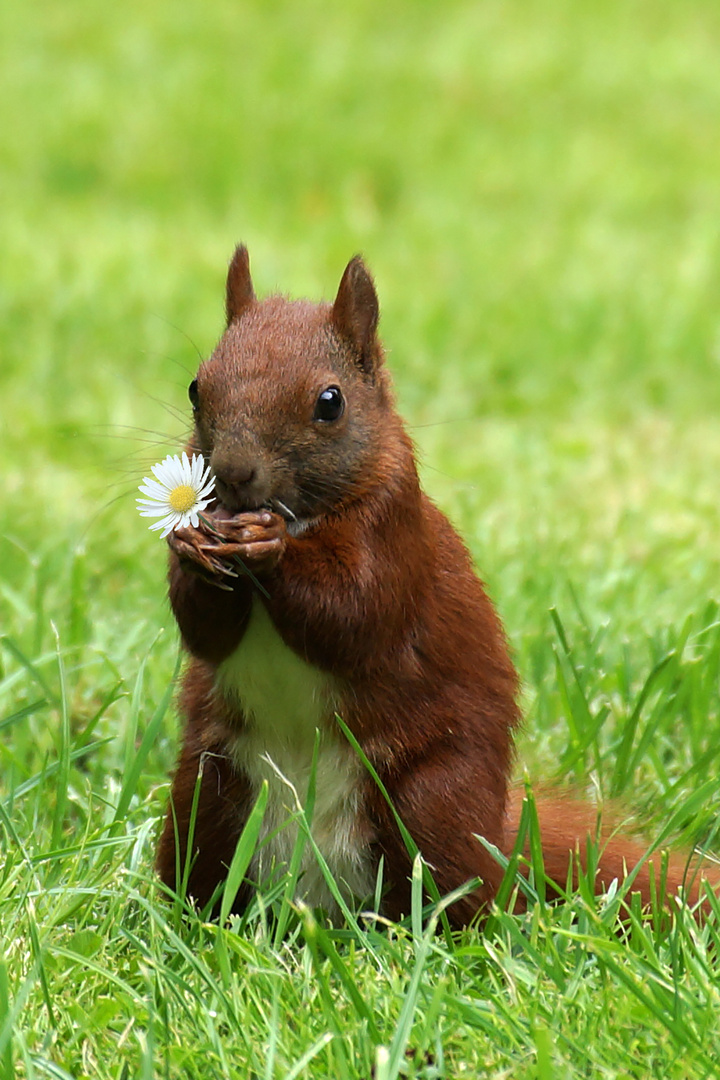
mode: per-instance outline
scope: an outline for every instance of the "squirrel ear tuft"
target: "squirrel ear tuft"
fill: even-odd
[[[244,245],[237,245],[229,266],[226,285],[226,310],[227,326],[239,319],[246,309],[255,299],[255,295],[250,274],[249,257],[247,249]]]
[[[332,310],[332,322],[338,333],[353,346],[359,356],[360,365],[367,374],[372,375],[379,363],[380,355],[376,338],[376,332],[379,316],[379,304],[373,281],[360,256],[355,256],[348,264],[344,272]]]

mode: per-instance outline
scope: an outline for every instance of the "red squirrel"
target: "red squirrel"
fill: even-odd
[[[501,623],[454,528],[420,488],[413,447],[396,410],[377,330],[379,310],[374,282],[360,257],[349,261],[333,304],[255,297],[246,247],[236,248],[226,280],[226,331],[189,386],[195,428],[187,450],[202,453],[215,478],[215,503],[198,526],[170,532],[169,596],[189,658],[179,703],[187,725],[156,860],[161,880],[175,889],[178,866],[191,857],[188,892],[204,906],[225,878],[235,844],[265,778],[270,786],[261,844],[235,906],[246,904],[251,884],[288,861],[294,840],[292,829],[280,829],[294,803],[284,776],[305,800],[316,734],[320,730],[313,836],[341,888],[361,898],[372,894],[380,856],[384,859],[383,913],[395,920],[409,913],[411,860],[386,799],[336,723],[337,713],[355,736],[432,872],[441,895],[478,876],[481,885],[450,907],[452,924],[462,926],[492,903],[504,871],[475,834],[509,854],[515,841],[520,799],[509,787],[518,722],[518,681]],[[564,885],[572,855],[595,830],[595,809],[557,797],[537,801],[548,877]],[[642,856],[642,848],[613,838],[602,845],[597,887],[622,877]],[[314,856],[307,850],[300,886],[308,904],[333,906]],[[200,759],[204,761],[191,853],[186,847]],[[685,862],[670,865],[669,891],[681,884]],[[634,882],[646,902],[651,889],[646,868]],[[238,572],[238,556],[253,577]]]

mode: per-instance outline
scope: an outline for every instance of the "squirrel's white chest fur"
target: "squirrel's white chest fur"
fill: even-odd
[[[315,780],[315,802],[312,820],[312,835],[342,891],[363,897],[373,887],[366,830],[362,822],[360,786],[363,770],[355,755],[335,727],[336,698],[333,677],[308,664],[282,641],[263,604],[255,599],[248,627],[237,649],[218,668],[217,689],[241,708],[246,724],[229,749],[236,766],[247,774],[256,794],[264,780],[268,780],[269,791],[260,844],[248,875],[259,882],[290,861],[297,836],[297,825],[283,827],[296,807],[294,788],[301,803],[305,805],[317,728],[321,733]],[[303,854],[300,894],[307,903],[333,910],[336,906],[312,851],[307,843]]]

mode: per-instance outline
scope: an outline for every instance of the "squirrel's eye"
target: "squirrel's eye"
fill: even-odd
[[[193,379],[188,388],[188,396],[194,410],[199,409],[199,400],[198,383],[197,379]]]
[[[336,386],[330,386],[320,394],[316,403],[314,415],[314,419],[325,422],[330,422],[338,419],[342,416],[344,409],[344,399],[340,388]]]

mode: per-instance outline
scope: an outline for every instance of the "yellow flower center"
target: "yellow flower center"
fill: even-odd
[[[175,487],[170,493],[168,497],[168,501],[170,508],[174,511],[181,513],[187,512],[192,508],[196,501],[196,493],[193,487],[187,484],[183,484]]]

